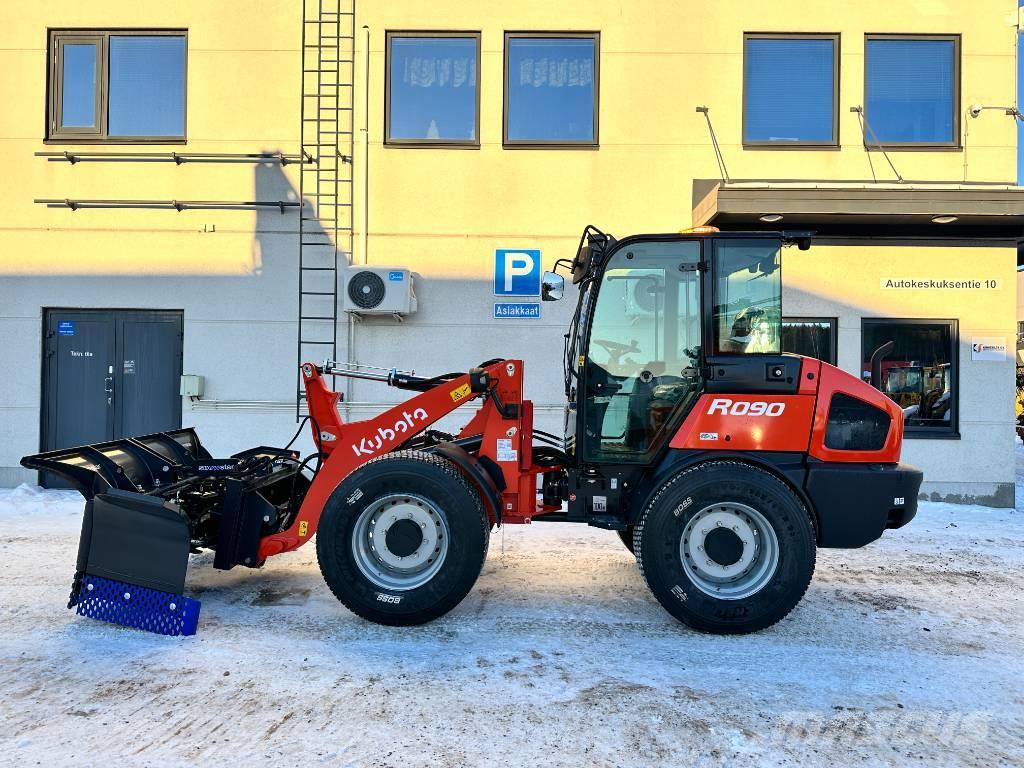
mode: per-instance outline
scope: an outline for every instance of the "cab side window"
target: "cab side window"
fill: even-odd
[[[631,245],[614,254],[606,268],[596,300],[587,357],[585,410],[586,448],[588,458],[639,462],[657,443],[671,414],[698,390],[696,369],[700,343],[700,274],[695,268],[700,258],[700,243],[694,241],[652,242]]]
[[[781,350],[781,276],[778,240],[720,240],[715,243],[714,260],[715,269],[713,327],[715,354],[779,354]]]

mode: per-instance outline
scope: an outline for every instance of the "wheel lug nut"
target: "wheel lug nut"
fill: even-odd
[[[702,552],[704,551],[703,546],[698,546],[697,549]]]

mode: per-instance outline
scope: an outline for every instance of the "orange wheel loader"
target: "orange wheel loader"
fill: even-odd
[[[818,360],[780,352],[783,247],[809,248],[811,233],[702,231],[614,238],[588,225],[573,259],[560,259],[542,281],[542,299],[561,299],[565,269],[579,291],[564,347],[565,429],[562,436],[536,429],[522,360],[496,358],[464,371],[428,377],[365,366],[304,363],[301,370],[315,452],[305,458],[289,448],[258,447],[227,458],[211,458],[191,428],[24,457],[22,465],[63,477],[87,499],[70,605],[84,615],[168,634],[195,633],[200,605],[183,594],[189,553],[214,549],[214,568],[257,567],[314,539],[323,577],[340,602],[362,618],[390,626],[429,622],[453,609],[470,591],[481,570],[494,526],[552,521],[581,523],[618,532],[654,596],[675,618],[698,630],[722,634],[758,631],[782,619],[798,604],[811,581],[818,547],[858,548],[914,518],[922,473],[900,462],[904,414],[897,405],[870,384]],[[371,379],[412,393],[409,399],[368,420],[344,422],[329,380],[341,376]],[[458,409],[475,409],[460,431],[450,435],[432,427]]]

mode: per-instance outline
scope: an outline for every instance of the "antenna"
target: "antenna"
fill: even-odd
[[[904,183],[904,180],[896,168],[884,147],[871,127],[864,113],[863,107],[858,105],[850,108],[850,111],[857,114],[864,139],[865,145],[870,145],[868,138],[869,132],[874,140],[874,145],[881,151],[897,178],[899,183]]]
[[[711,140],[719,167],[721,180],[727,184],[731,182],[725,163],[709,114],[709,108],[706,106],[696,106],[696,112],[703,114],[706,120]]]

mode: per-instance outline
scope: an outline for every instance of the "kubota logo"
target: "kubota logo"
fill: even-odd
[[[429,417],[426,411],[422,408],[416,408],[411,414],[407,411],[403,411],[402,417],[394,424],[393,428],[379,427],[376,435],[369,438],[362,438],[359,443],[351,446],[356,456],[372,455],[381,449],[385,442],[393,440],[397,435],[409,432],[415,425],[415,421],[427,421]]]
[[[785,403],[781,402],[751,401],[735,401],[725,398],[716,398],[711,403],[706,414],[711,415],[718,414],[736,416],[758,416],[775,417],[781,415],[785,409]]]

